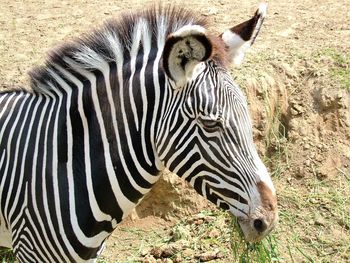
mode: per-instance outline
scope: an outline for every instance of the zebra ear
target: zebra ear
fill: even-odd
[[[184,86],[193,75],[196,67],[200,62],[205,61],[211,57],[213,47],[211,42],[205,33],[205,29],[203,27],[196,25],[187,25],[167,37],[163,53],[163,66],[165,71],[169,78],[175,82],[177,88]]]
[[[232,61],[235,66],[239,66],[242,62],[246,52],[254,42],[259,32],[266,14],[267,8],[267,3],[261,3],[258,8],[254,15],[251,19],[246,21],[227,30],[221,35],[222,38],[229,51],[230,56]]]

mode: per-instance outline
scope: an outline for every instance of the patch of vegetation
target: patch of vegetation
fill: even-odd
[[[155,245],[149,248],[141,262],[148,262],[145,260],[162,259],[170,258],[174,262],[204,262],[212,260],[216,262],[232,262],[232,255],[230,252],[230,229],[226,226],[230,225],[230,218],[225,212],[214,210],[216,211],[204,211],[198,214],[180,221],[179,223],[175,224],[167,234],[167,238],[163,240],[165,243]]]
[[[124,231],[131,231],[129,237],[134,240],[138,238],[143,239],[143,242],[134,247],[128,249],[130,255],[119,262],[159,262],[182,262],[203,262],[212,261],[218,263],[237,262],[241,263],[250,262],[283,262],[283,259],[279,256],[278,243],[274,236],[270,236],[261,242],[254,244],[250,244],[245,242],[241,231],[236,219],[227,213],[219,210],[208,210],[182,220],[156,237],[154,236],[148,239],[149,233],[144,232],[144,230],[130,229]],[[134,233],[145,233],[140,235],[134,238]],[[107,262],[102,257],[99,262]],[[118,245],[122,245],[122,237]],[[123,251],[118,249],[119,252]]]
[[[135,227],[119,227],[118,230],[118,242],[109,245],[106,252],[115,253],[117,254],[117,262],[129,263],[142,262],[143,258],[151,248],[161,246],[168,243],[169,239],[169,236],[165,230],[161,228],[147,230]],[[96,261],[99,263],[106,263],[111,262],[105,252]],[[113,252],[116,248],[117,252]],[[112,235],[116,235],[114,232]]]
[[[350,91],[350,54],[339,50],[334,48],[327,48],[317,52],[315,55],[315,60],[318,64],[322,64],[328,67],[330,78],[334,81],[338,83],[341,87],[346,89]]]
[[[290,250],[290,259],[287,261],[296,262],[304,261],[309,262],[348,262],[350,258],[350,225],[349,227],[350,199],[349,195],[350,189],[350,183],[348,179],[344,181],[344,177],[339,173],[336,178],[332,178],[320,180],[317,177],[305,179],[297,185],[284,184],[279,187],[283,189],[280,198],[280,224],[277,230],[276,236],[280,243],[285,244],[285,246],[280,246],[282,255],[286,255]]]
[[[232,217],[232,228],[233,230],[231,236],[232,237],[231,242],[232,255],[236,262],[244,263],[253,262],[265,263],[270,262],[280,262],[284,260],[279,256],[277,239],[276,240],[274,235],[270,235],[260,242],[256,243],[248,243],[244,241],[243,234],[239,226],[236,218]]]
[[[12,263],[16,262],[16,259],[11,249],[5,248],[1,248],[0,246],[0,263]]]
[[[272,177],[280,177],[283,173],[289,166],[288,160],[289,156],[287,144],[288,142],[288,133],[287,128],[284,122],[284,114],[285,114],[278,103],[274,103],[274,104],[270,102],[269,93],[264,94],[265,109],[267,116],[268,124],[266,130],[264,142],[265,142],[266,154],[264,157],[264,163],[270,167]]]

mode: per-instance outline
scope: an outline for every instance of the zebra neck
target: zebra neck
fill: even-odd
[[[81,186],[87,199],[101,207],[102,214],[115,215],[118,221],[130,212],[133,208],[159,178],[158,173],[164,168],[158,156],[155,144],[155,138],[161,116],[165,98],[164,94],[166,89],[164,72],[159,67],[162,49],[144,44],[141,49],[137,40],[129,54],[125,52],[116,52],[116,58],[112,61],[108,61],[96,53],[82,54],[69,57],[62,57],[52,62],[50,67],[45,69],[46,79],[50,80],[42,84],[45,75],[41,73],[41,83],[37,80],[35,90],[60,102],[60,108],[57,139],[58,156],[62,156],[62,160],[68,163],[67,174],[85,186]],[[93,63],[86,58],[95,57]],[[108,203],[108,207],[103,207],[102,203]],[[106,191],[96,191],[101,188]],[[70,187],[77,188],[75,184]],[[109,218],[107,215],[101,218]]]
[[[154,135],[158,125],[157,121],[160,117],[159,107],[164,87],[163,77],[145,76],[140,71],[154,72],[154,63],[148,62],[146,66],[133,71],[125,66],[119,69],[117,63],[106,63],[103,71],[89,71],[79,67],[72,67],[74,74],[67,72],[64,68],[56,67],[60,74],[51,73],[55,78],[59,87],[63,89],[62,96],[65,103],[62,103],[62,127],[59,137],[63,143],[59,143],[58,154],[66,152],[71,152],[72,160],[71,172],[77,180],[86,180],[86,186],[93,189],[87,190],[90,202],[109,204],[105,209],[109,214],[117,214],[117,222],[127,215],[158,179],[162,165],[157,156],[154,143]],[[63,75],[65,79],[63,84],[59,74]],[[107,190],[103,191],[90,190],[102,188]],[[93,192],[101,194],[95,196]]]

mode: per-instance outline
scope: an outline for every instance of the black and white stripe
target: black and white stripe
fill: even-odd
[[[106,239],[121,220],[126,217],[159,178],[160,172],[166,167],[190,182],[198,192],[219,206],[229,210],[239,216],[248,215],[255,191],[254,185],[259,180],[258,173],[265,169],[256,153],[252,140],[251,126],[244,97],[228,75],[221,59],[214,56],[198,64],[186,84],[179,88],[178,83],[164,72],[163,67],[172,67],[163,58],[164,47],[172,31],[178,40],[184,39],[191,24],[201,35],[204,22],[184,10],[169,8],[143,12],[136,15],[127,15],[106,24],[103,29],[52,52],[45,66],[34,70],[31,74],[33,92],[17,91],[0,93],[0,233],[10,233],[12,237],[0,238],[0,245],[11,245],[20,262],[76,262],[94,260],[100,252]],[[195,36],[195,45],[202,38]]]

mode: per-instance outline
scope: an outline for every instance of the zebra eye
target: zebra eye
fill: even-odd
[[[222,119],[215,119],[217,120],[210,119],[206,119],[199,117],[198,119],[199,123],[201,123],[206,131],[211,132],[213,132],[223,130],[223,123]]]

